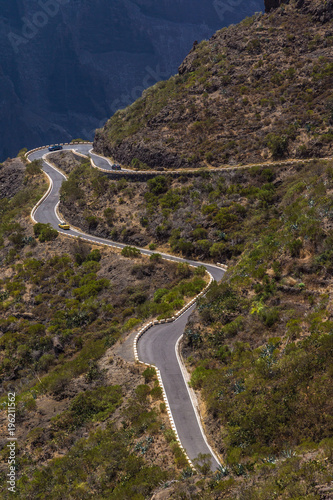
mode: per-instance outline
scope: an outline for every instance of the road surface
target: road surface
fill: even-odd
[[[218,459],[208,444],[200,423],[200,419],[195,408],[188,389],[176,351],[177,344],[184,332],[187,321],[196,306],[194,305],[172,323],[168,323],[154,326],[144,335],[140,339],[138,343],[139,360],[149,364],[153,364],[159,368],[173,418],[180,440],[190,459],[194,459],[201,453],[210,455],[212,460],[212,469],[216,470],[219,465]],[[66,179],[65,175],[53,167],[47,160],[52,158],[52,153],[48,156],[49,150],[45,148],[34,152],[28,155],[29,160],[42,160],[44,170],[52,181],[52,187],[49,194],[34,213],[34,219],[38,222],[51,224],[53,228],[64,234],[79,237],[83,239],[113,247],[122,248],[126,245],[89,235],[73,229],[63,230],[58,227],[59,222],[63,222],[57,214],[57,207],[59,200],[61,184]],[[105,169],[111,170],[111,163],[106,159],[91,153],[92,144],[78,144],[74,145],[64,146],[64,150],[74,150],[85,155],[90,154],[96,166]],[[216,281],[220,281],[223,276],[224,272],[220,267],[210,264],[190,260],[167,254],[162,254],[163,257],[176,262],[184,262],[195,266],[204,265]],[[150,255],[155,252],[145,249],[139,249],[143,255]]]

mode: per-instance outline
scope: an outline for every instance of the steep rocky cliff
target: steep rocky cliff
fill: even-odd
[[[333,4],[332,0],[325,1],[319,0],[297,0],[294,2],[298,10],[302,8],[306,11],[310,13],[316,18],[322,22],[326,22],[332,19],[333,11]],[[289,4],[290,0],[264,0],[265,6],[265,12],[267,13],[285,4]]]
[[[310,2],[305,3],[305,0],[298,0],[299,7],[304,7],[306,11],[310,13],[316,20],[322,23],[326,23],[333,19],[333,1],[331,0],[323,1],[325,2],[319,1]]]
[[[333,59],[332,49],[333,43],[332,2],[299,1],[286,3],[264,15],[256,15],[239,24],[217,32],[209,41],[194,45],[188,56],[180,66],[178,75],[149,89],[136,103],[113,116],[103,129],[97,131],[94,146],[97,151],[114,157],[117,161],[141,168],[159,167],[172,168],[242,163],[260,162],[272,158],[325,156],[332,153],[333,97],[332,91]]]
[[[199,0],[162,0],[155,2],[148,0],[100,0],[93,2],[86,0],[0,0],[0,160],[15,154],[23,146],[30,147],[52,142],[64,141],[74,137],[92,138],[95,128],[101,126],[117,109],[125,107],[139,97],[145,88],[172,75],[194,41],[209,37],[216,29],[263,9],[263,0],[229,2],[229,0],[203,2]]]

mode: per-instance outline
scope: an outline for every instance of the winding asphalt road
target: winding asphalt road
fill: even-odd
[[[178,342],[184,332],[187,321],[196,306],[194,305],[172,323],[161,324],[150,328],[148,334],[143,335],[138,342],[138,350],[139,358],[146,363],[153,364],[159,368],[173,418],[180,440],[190,459],[194,459],[201,453],[210,455],[212,460],[212,470],[216,470],[219,465],[218,459],[209,445],[201,426],[200,419],[191,399],[188,385],[185,379],[184,370],[180,365],[179,356],[177,352]],[[40,159],[43,163],[43,169],[51,179],[52,188],[48,196],[39,206],[34,214],[35,221],[43,223],[49,223],[59,232],[109,246],[122,248],[126,245],[82,233],[76,230],[61,230],[58,225],[61,220],[57,214],[57,206],[59,202],[60,188],[66,177],[46,160],[52,156],[45,157],[49,152],[47,148],[28,154],[29,161]],[[65,146],[63,150],[74,150],[82,154],[91,156],[96,166],[103,169],[111,170],[111,165],[108,160],[90,152],[92,147],[91,143]],[[185,259],[167,254],[162,254],[163,257],[176,262],[185,262],[194,266],[204,265],[216,281],[220,281],[224,273],[222,269],[214,265]],[[155,252],[140,248],[141,254],[150,255]]]

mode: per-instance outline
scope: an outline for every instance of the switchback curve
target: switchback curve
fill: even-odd
[[[182,364],[178,348],[181,339],[189,316],[195,307],[196,297],[170,320],[152,323],[144,327],[135,338],[133,347],[135,360],[156,368],[158,379],[163,391],[163,395],[172,427],[182,449],[193,467],[193,460],[201,453],[210,455],[212,460],[212,469],[216,470],[220,463],[218,458],[210,446],[205,435],[195,403],[195,396],[189,388],[184,376],[186,371]],[[67,177],[47,160],[51,155],[46,147],[27,153],[28,162],[37,159],[42,161],[43,170],[49,179],[49,189],[33,209],[31,215],[33,222],[50,223],[54,229],[67,236],[75,238],[79,237],[92,243],[105,245],[121,249],[127,245],[89,235],[76,229],[62,230],[57,226],[61,222],[65,222],[59,217],[58,208],[61,184]],[[214,279],[218,281],[222,278],[226,267],[194,261],[167,254],[161,254],[164,259],[176,262],[183,262],[195,267],[204,265],[210,276],[210,284]],[[80,144],[76,145],[64,145],[64,150],[72,150],[80,155],[90,157],[93,161],[93,165],[104,170],[111,170],[111,166],[108,160],[92,153],[90,144]],[[139,248],[143,255],[153,255],[153,251]],[[149,329],[149,335],[142,334]]]

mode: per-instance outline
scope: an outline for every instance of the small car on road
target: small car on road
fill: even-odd
[[[51,151],[55,151],[62,150],[63,148],[63,146],[59,145],[53,145],[49,147],[48,150]]]
[[[69,230],[70,228],[70,226],[69,225],[64,223],[60,223],[59,225],[58,223],[59,228],[66,230]]]
[[[121,166],[118,164],[113,164],[112,166],[112,170],[121,170]]]

